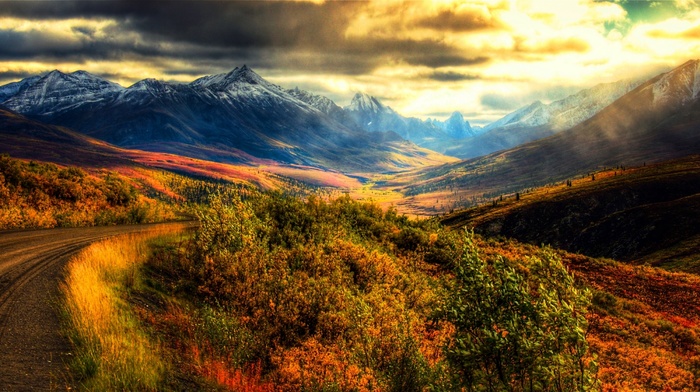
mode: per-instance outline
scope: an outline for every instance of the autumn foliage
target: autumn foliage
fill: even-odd
[[[214,197],[199,215],[201,225],[190,241],[178,247],[160,247],[146,264],[153,291],[168,299],[167,304],[142,316],[169,345],[181,371],[234,390],[387,390],[404,391],[432,389],[443,390],[566,390],[555,386],[593,388],[594,361],[587,351],[584,316],[589,299],[585,291],[579,291],[557,257],[549,253],[536,260],[483,258],[471,252],[472,234],[447,231],[434,222],[410,220],[391,209],[386,211],[371,203],[359,203],[345,196],[328,202],[312,196],[303,199],[272,193],[243,197],[231,191]],[[464,295],[472,289],[460,277],[461,260],[474,259],[491,271],[504,262],[510,267],[508,277],[487,273],[483,284],[503,285],[505,281],[515,280],[520,303],[509,303],[505,297],[494,297],[492,303],[473,303],[483,312],[502,313],[526,327],[473,320],[481,331],[504,338],[503,351],[487,353],[488,340],[472,342],[482,353],[464,362],[459,351],[471,327],[462,319],[453,317],[455,307],[472,300]],[[539,356],[532,365],[509,369],[498,386],[471,375],[495,372],[493,355],[501,356],[505,363],[526,363]],[[544,274],[556,274],[557,280],[547,279]],[[524,330],[528,336],[514,340]]]
[[[106,173],[100,177],[95,177],[76,167],[61,167],[48,163],[23,162],[4,155],[0,157],[0,229],[31,228],[66,227],[149,222],[170,218],[174,215],[169,207],[155,200],[140,195],[129,181],[123,177],[114,173]]]

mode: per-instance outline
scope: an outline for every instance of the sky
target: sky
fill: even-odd
[[[85,70],[127,86],[148,77],[173,82],[189,82],[201,76],[226,72],[245,64],[270,81],[286,88],[298,87],[330,98],[342,106],[348,104],[355,92],[362,91],[375,96],[405,116],[443,119],[458,110],[473,124],[483,125],[536,100],[548,103],[600,83],[652,76],[700,56],[700,0],[643,1],[639,0],[446,0],[288,1],[182,0],[0,1],[0,85],[56,69],[66,72]]]

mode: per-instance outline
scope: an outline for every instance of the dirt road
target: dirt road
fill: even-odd
[[[37,230],[30,231],[0,232],[0,391],[24,391],[65,390],[71,387],[64,361],[71,356],[71,345],[59,332],[58,301],[58,285],[62,278],[63,268],[70,257],[82,248],[93,242],[111,236],[154,229],[155,225],[139,225],[135,226],[122,226]]]

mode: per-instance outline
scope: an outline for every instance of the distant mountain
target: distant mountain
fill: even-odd
[[[153,151],[170,152],[192,157],[228,162],[258,162],[269,160],[290,164],[310,165],[349,171],[380,171],[445,162],[447,158],[408,143],[392,133],[371,133],[347,126],[333,116],[332,105],[299,91],[293,93],[267,81],[244,65],[228,73],[203,77],[188,84],[173,84],[147,79],[125,88],[83,71],[66,74],[54,71],[38,79],[22,81],[24,87],[16,89],[16,93],[1,103],[8,108],[40,121],[69,127],[90,136],[116,145]]]
[[[36,83],[42,77],[38,76],[33,76],[17,82],[10,83],[6,85],[0,87],[0,103],[15,95],[22,90]]]
[[[417,144],[422,145],[431,140],[437,138],[445,138],[448,136],[439,128],[415,118],[407,118],[402,116],[391,108],[381,103],[379,99],[364,93],[356,93],[350,104],[344,108],[344,109],[354,121],[361,128],[371,132],[386,131],[393,131],[405,139],[410,140]]]
[[[454,139],[463,139],[477,136],[478,132],[472,128],[469,122],[464,119],[463,115],[459,112],[455,111],[442,125],[444,130],[448,136]]]
[[[438,152],[443,152],[457,139],[473,137],[476,133],[460,113],[456,112],[445,122],[434,120],[423,120],[403,116],[384,104],[377,98],[364,93],[357,93],[353,98],[350,104],[343,109],[352,120],[349,126],[355,126],[370,132],[387,131],[393,131],[403,138],[411,141],[420,146],[428,148]]]
[[[474,195],[493,194],[518,191],[527,188],[566,179],[578,174],[604,166],[631,165],[641,165],[646,162],[655,162],[700,153],[700,61],[694,60],[645,82],[579,125],[546,138],[519,146],[513,149],[432,169],[418,173],[404,189],[406,193],[413,195],[444,189],[467,191]]]
[[[457,142],[442,152],[450,155],[465,159],[486,155],[490,153],[515,147],[521,144],[540,139],[570,128],[579,124],[590,118],[622,96],[641,84],[644,80],[624,80],[614,83],[600,84],[592,88],[581,91],[564,99],[547,104],[537,101],[521,108],[496,121],[485,126],[480,134],[474,137]]]

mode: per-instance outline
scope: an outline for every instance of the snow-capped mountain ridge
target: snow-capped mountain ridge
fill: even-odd
[[[152,78],[148,78],[138,82],[127,88],[124,92],[128,94],[137,93],[147,93],[155,97],[165,94],[172,94],[176,91],[176,87],[168,83],[164,82]]]
[[[653,100],[655,107],[682,105],[695,101],[700,95],[700,61],[693,60],[642,85],[640,81],[623,81],[598,85],[549,104],[535,101],[482,128],[471,126],[461,113],[454,112],[444,121],[404,117],[377,98],[362,92],[355,93],[349,105],[342,108],[326,97],[296,88],[287,90],[266,80],[245,65],[225,73],[201,77],[188,84],[170,83],[153,79],[145,79],[126,88],[84,71],[64,73],[57,70],[0,87],[0,103],[10,109],[41,120],[102,133],[117,126],[100,117],[100,111],[136,111],[142,118],[133,120],[135,124],[147,117],[149,125],[128,125],[105,136],[113,143],[139,143],[139,132],[146,132],[148,137],[187,141],[196,140],[209,132],[231,129],[238,137],[229,142],[236,143],[242,139],[256,145],[271,134],[285,148],[291,145],[286,138],[295,133],[326,131],[333,128],[337,133],[392,132],[421,146],[462,158],[473,157],[507,149],[569,129],[584,122],[627,93],[641,87]],[[286,149],[289,158],[296,154],[290,149]],[[123,115],[115,119],[115,123],[122,121]],[[327,137],[334,137],[335,133],[325,133]],[[371,135],[378,140],[381,135]],[[98,131],[94,124],[101,124]]]
[[[119,93],[124,90],[124,87],[84,71],[78,71],[67,74],[54,70],[31,83],[4,102],[7,107],[21,113],[33,113],[34,108],[41,106],[44,113],[54,113],[81,103],[98,101],[103,100],[108,96]]]
[[[349,105],[344,108],[345,110],[357,112],[362,112],[378,114],[381,113],[396,113],[393,109],[383,104],[375,97],[369,95],[363,92],[357,92],[354,96]]]
[[[37,82],[42,77],[37,75],[23,79],[17,82],[13,82],[3,86],[0,86],[0,103],[15,95],[21,91],[29,87]]]
[[[244,85],[258,85],[268,89],[281,90],[281,88],[267,81],[244,64],[241,68],[237,67],[228,73],[206,76],[193,81],[189,86],[196,88],[206,88],[215,91],[227,91],[236,90]]]
[[[684,105],[693,100],[697,99],[700,93],[700,60],[692,60],[671,71],[662,75],[659,80],[646,88],[651,88],[655,107],[662,107],[666,105]]]
[[[4,88],[11,96],[0,103],[15,111],[39,121],[67,127],[119,146],[155,151],[170,152],[192,157],[230,162],[255,162],[261,160],[353,171],[396,170],[415,164],[422,165],[436,159],[443,163],[447,158],[420,149],[393,134],[385,133],[371,134],[353,125],[342,109],[326,98],[298,90],[286,90],[265,80],[245,65],[227,73],[202,77],[188,84],[170,83],[147,78],[126,88],[81,71],[69,74],[53,71],[34,81],[25,79],[21,85],[32,84],[26,89],[15,85]],[[334,110],[339,111],[339,117],[329,113]]]

